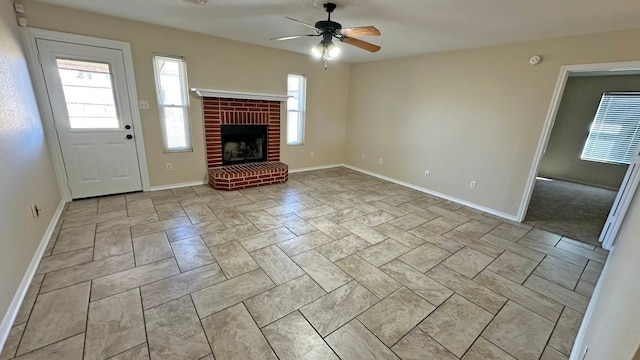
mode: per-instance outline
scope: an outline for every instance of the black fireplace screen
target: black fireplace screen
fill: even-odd
[[[267,126],[263,125],[221,125],[221,133],[223,157],[223,165],[227,165],[252,162],[267,161]]]

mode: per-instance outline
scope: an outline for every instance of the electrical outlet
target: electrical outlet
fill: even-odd
[[[475,189],[476,187],[476,181],[471,181],[470,184],[470,186],[468,186],[472,189]]]
[[[361,159],[364,160],[365,158],[365,154],[361,154]]]
[[[425,170],[424,175],[426,177],[430,176],[430,170]]]
[[[315,154],[314,152],[311,152],[310,155],[311,158],[313,158]]]
[[[383,158],[379,158],[378,163],[381,164],[383,163]]]
[[[172,164],[170,163],[166,163],[166,170],[168,171],[172,171]]]
[[[145,100],[139,100],[139,109],[149,109],[149,101]]]
[[[32,204],[30,207],[32,214],[33,218],[36,219],[39,217],[41,211],[41,207],[40,209],[37,204]]]

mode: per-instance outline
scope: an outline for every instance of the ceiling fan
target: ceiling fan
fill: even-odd
[[[327,66],[327,61],[333,58],[339,54],[340,50],[333,42],[333,38],[345,43],[352,45],[371,52],[376,52],[380,50],[380,46],[354,38],[353,36],[380,36],[380,31],[373,26],[365,26],[346,28],[342,28],[341,24],[331,20],[331,13],[336,9],[337,5],[331,2],[323,4],[323,6],[328,15],[328,19],[317,21],[314,25],[308,24],[302,21],[288,17],[285,18],[299,23],[314,30],[313,34],[294,35],[275,38],[271,39],[277,41],[288,40],[307,37],[314,37],[321,36],[322,38],[319,44],[312,48],[312,53],[323,60],[326,68]]]

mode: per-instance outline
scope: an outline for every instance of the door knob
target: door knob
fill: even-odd
[[[128,129],[126,130],[131,129],[131,125],[125,125],[125,129]]]
[[[127,136],[126,134],[126,139],[131,139],[134,137],[130,134],[128,134]]]

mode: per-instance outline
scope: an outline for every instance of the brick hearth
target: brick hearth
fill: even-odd
[[[280,163],[280,101],[235,99],[230,99],[211,97],[204,97],[203,101],[205,136],[209,174],[209,182],[214,188],[222,190],[230,190],[286,182],[289,174],[287,165]],[[238,165],[223,166],[221,134],[221,125],[267,125],[267,162]]]

